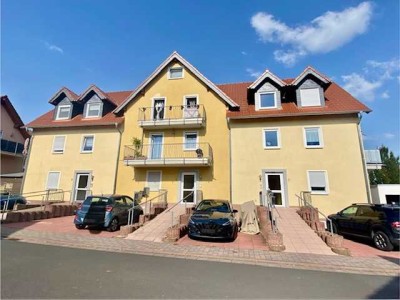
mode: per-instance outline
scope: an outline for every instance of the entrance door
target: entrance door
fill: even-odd
[[[77,201],[82,201],[86,199],[90,192],[90,178],[91,174],[89,173],[76,173],[75,178],[75,192],[74,199]]]
[[[181,194],[180,192],[181,197],[180,199],[186,199],[182,201],[184,202],[191,203],[196,203],[196,173],[194,172],[186,172],[181,174]]]
[[[273,194],[273,204],[276,206],[286,206],[285,195],[284,189],[285,190],[283,173],[277,172],[266,172],[265,175],[265,188],[270,190]]]
[[[162,155],[162,149],[163,139],[163,135],[161,134],[153,134],[151,136],[151,140],[150,153],[149,155],[150,159],[161,159]]]

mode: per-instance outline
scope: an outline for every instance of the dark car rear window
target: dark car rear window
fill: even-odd
[[[231,210],[229,204],[225,202],[221,201],[207,201],[207,200],[201,202],[196,209],[196,210],[201,211],[206,211],[211,212],[209,211],[226,212],[231,212]]]
[[[111,199],[102,197],[88,197],[83,203],[83,205],[100,206],[104,206],[110,204],[111,204]]]

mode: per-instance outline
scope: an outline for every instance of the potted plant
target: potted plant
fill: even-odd
[[[139,138],[133,137],[131,140],[133,146],[134,152],[134,158],[144,158],[142,154],[142,142]]]

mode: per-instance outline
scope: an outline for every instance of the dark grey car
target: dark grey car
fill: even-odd
[[[139,218],[143,211],[140,205],[127,195],[111,195],[109,196],[90,196],[85,199],[77,210],[74,220],[75,227],[79,229],[84,229],[87,225],[92,226],[101,226],[107,228],[108,231],[117,231],[121,225],[126,225],[128,222],[129,209],[133,208],[133,223],[138,222]]]

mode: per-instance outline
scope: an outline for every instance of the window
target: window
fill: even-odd
[[[153,100],[153,119],[156,120],[160,120],[164,119],[165,109],[165,98],[158,98],[154,99]]]
[[[274,92],[263,92],[256,94],[256,109],[276,108],[277,107],[276,98],[276,93]]]
[[[52,152],[55,153],[64,153],[65,141],[66,137],[64,136],[55,136],[53,142],[53,147]]]
[[[280,142],[279,129],[264,129],[263,134],[264,149],[269,149],[280,148]]]
[[[101,115],[101,110],[102,104],[100,103],[87,103],[87,106],[86,113],[85,117],[88,118],[100,117]]]
[[[305,107],[312,106],[321,106],[321,100],[320,89],[318,88],[310,88],[308,89],[300,89],[301,106]]]
[[[169,70],[168,75],[168,79],[178,79],[183,78],[183,68],[181,67],[171,67]]]
[[[197,96],[184,96],[184,108],[183,112],[184,114],[184,118],[196,118],[200,117],[199,111],[198,100]]]
[[[309,190],[314,194],[328,194],[327,174],[326,171],[308,171]]]
[[[57,107],[57,113],[56,118],[57,120],[68,119],[70,118],[71,109],[71,105],[61,105]]]
[[[184,134],[184,150],[196,150],[198,147],[198,136],[197,132],[187,132],[185,133]]]
[[[161,188],[161,171],[148,171],[147,174],[147,185],[150,189],[150,191],[159,191]]]
[[[56,172],[52,171],[53,172],[49,172],[48,175],[46,187],[46,189],[58,189],[60,176],[60,172]]]
[[[351,206],[347,208],[342,211],[341,214],[345,216],[355,216],[355,215],[357,211],[357,206]]]
[[[321,148],[323,147],[322,136],[321,128],[319,127],[306,127],[304,129],[305,147],[308,148]]]
[[[84,136],[82,142],[81,152],[86,153],[93,152],[94,142],[94,136]]]

